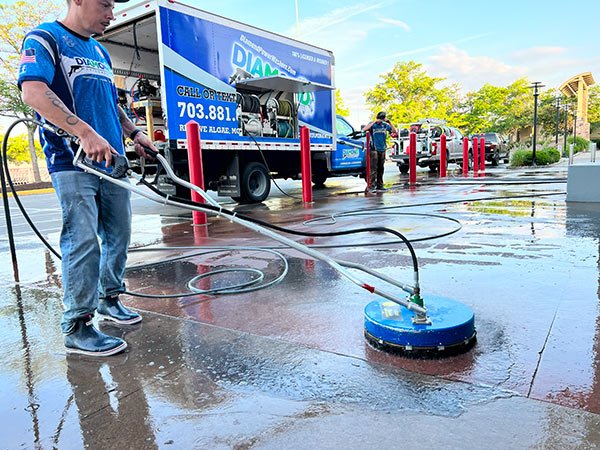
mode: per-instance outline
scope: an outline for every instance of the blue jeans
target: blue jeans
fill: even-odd
[[[89,314],[93,314],[98,304],[98,299],[126,291],[123,281],[131,230],[131,214],[130,191],[100,178],[95,175],[77,171],[62,171],[51,174],[53,184],[61,206],[63,224],[60,240],[62,259],[62,276],[64,295],[64,311],[61,326],[63,333],[70,332],[77,319]]]

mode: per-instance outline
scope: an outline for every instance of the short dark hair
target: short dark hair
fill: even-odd
[[[382,111],[378,113],[376,117],[379,120],[384,120],[386,117],[386,113]]]

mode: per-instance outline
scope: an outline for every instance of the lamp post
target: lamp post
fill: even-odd
[[[542,82],[533,82],[530,88],[534,88],[534,107],[533,130],[533,139],[532,162],[532,166],[536,166],[536,149],[537,127],[537,106],[539,93],[538,89],[545,86],[540,83]]]
[[[556,119],[555,140],[555,145],[557,150],[558,150],[559,132],[559,125],[560,117],[559,119],[560,105],[560,98],[558,94],[556,97]]]
[[[563,131],[564,136],[563,149],[563,156],[567,156],[567,145],[568,125],[568,120],[569,106],[566,102],[563,106],[564,108],[564,112],[565,116],[564,121],[564,127]]]

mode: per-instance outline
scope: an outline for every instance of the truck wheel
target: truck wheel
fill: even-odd
[[[491,162],[493,167],[494,167],[498,166],[499,162],[499,153],[498,155],[497,153],[493,155],[492,158]]]
[[[473,153],[471,152],[469,152],[466,164],[467,164],[467,170],[471,170],[473,167]],[[464,165],[464,160],[461,160],[461,170]]]
[[[319,164],[315,164],[313,168],[312,178],[312,183],[317,187],[323,187],[325,182],[328,178],[328,174],[326,166],[324,162]]]
[[[263,164],[256,162],[251,162],[244,169],[241,180],[241,203],[259,203],[265,200],[268,196],[270,192],[270,177],[266,168]]]
[[[409,165],[405,164],[399,164],[398,167],[401,174],[407,174],[409,171]]]

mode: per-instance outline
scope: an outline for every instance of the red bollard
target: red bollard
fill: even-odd
[[[484,171],[485,169],[485,138],[482,136],[480,139],[480,170]]]
[[[370,150],[371,144],[371,133],[367,131],[365,139],[365,149],[366,167],[365,180],[367,185],[366,190],[370,192],[371,186],[370,187],[371,174]]]
[[[467,137],[463,137],[463,157],[462,170],[464,176],[468,175],[469,169],[469,141]]]
[[[303,202],[308,203],[312,203],[312,175],[311,164],[310,141],[310,132],[307,126],[302,126],[300,129],[300,144],[301,164],[302,186],[302,192]]]
[[[416,170],[416,155],[417,151],[416,146],[417,144],[416,133],[411,131],[409,139],[409,184],[416,184],[417,177]]]
[[[198,123],[194,121],[191,121],[186,124],[186,132],[188,155],[188,163],[190,179],[190,183],[204,190],[203,166],[199,129]],[[206,214],[199,211],[192,211],[193,225],[203,225],[207,223],[207,218]],[[192,190],[191,195],[191,199],[196,202],[204,203],[204,199],[196,192]]]
[[[479,160],[478,155],[478,139],[477,137],[473,137],[472,149],[473,151],[473,169],[474,173],[478,171],[478,164]]]
[[[442,178],[446,177],[447,173],[447,155],[446,151],[447,147],[447,138],[445,134],[442,134],[440,138],[440,178]]]

